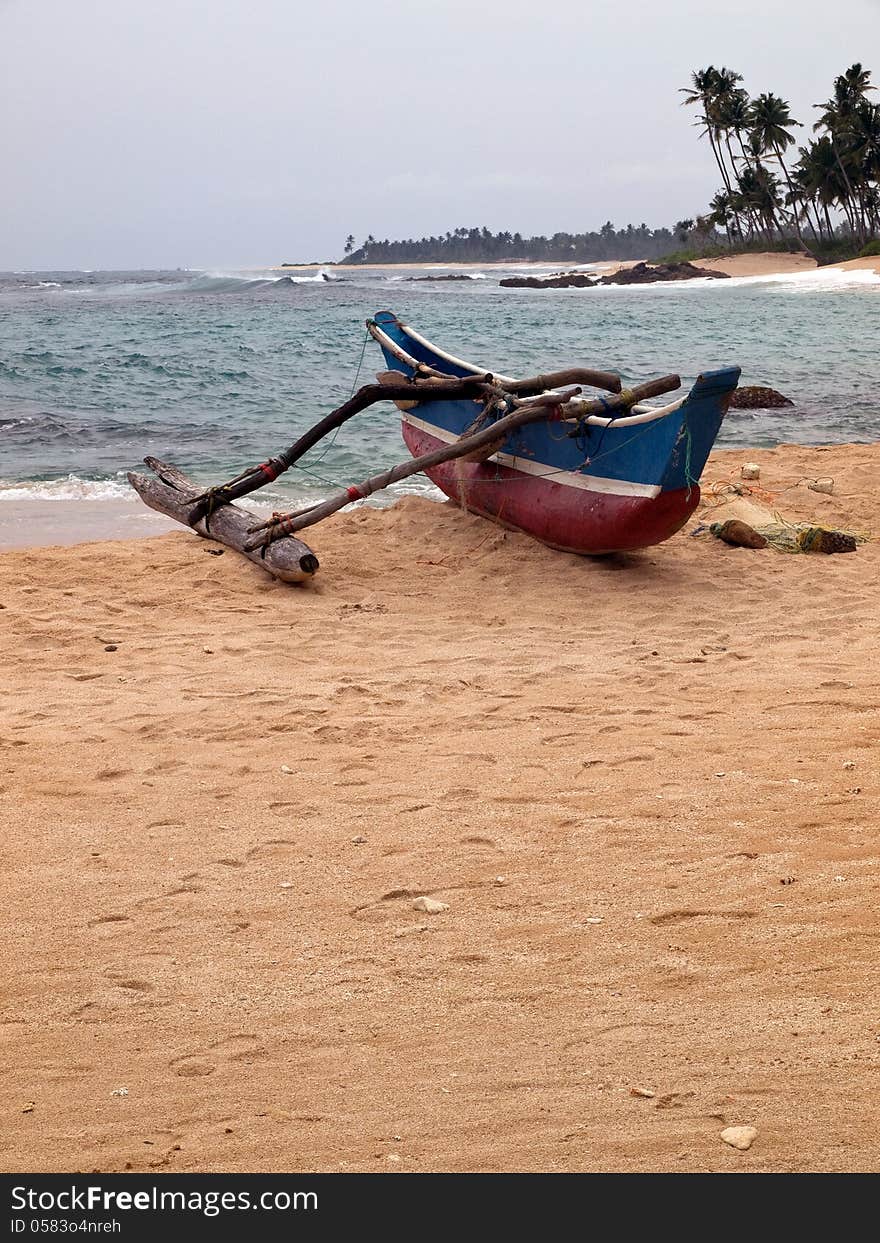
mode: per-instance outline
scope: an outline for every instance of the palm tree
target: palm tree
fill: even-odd
[[[749,121],[749,98],[747,92],[739,87],[723,93],[716,104],[715,123],[716,134],[723,138],[733,172],[733,179],[740,175],[736,160],[740,157],[747,166],[748,159],[743,143],[743,134],[747,132]],[[736,215],[733,219],[734,227],[739,236],[739,240],[743,242],[742,224]],[[731,143],[731,135],[735,135],[740,148],[741,156],[737,157],[734,153]]]
[[[867,231],[873,233],[877,227],[877,217],[875,205],[876,184],[880,179],[880,107],[863,98],[856,105],[850,118],[849,133],[850,158],[855,172],[856,189]]]
[[[846,184],[841,174],[831,140],[828,136],[824,136],[799,149],[800,159],[795,166],[793,176],[802,191],[814,204],[817,210],[821,208],[830,241],[835,233],[829,211],[846,196]]]
[[[732,196],[725,191],[718,191],[710,202],[710,214],[709,218],[713,226],[722,226],[725,230],[727,237],[728,245],[732,245],[731,224],[736,228],[742,241],[742,235],[737,216],[734,209]]]
[[[701,112],[695,123],[709,139],[711,148],[727,192],[732,193],[732,187],[717,139],[717,121],[718,109],[717,100],[719,85],[723,83],[718,70],[710,65],[707,69],[694,71],[691,75],[691,86],[678,89],[686,95],[683,106],[700,105]]]
[[[872,109],[866,93],[875,89],[870,82],[871,73],[857,62],[834,80],[834,93],[831,99],[814,107],[822,110],[820,118],[814,125],[814,131],[824,129],[829,138],[840,173],[846,185],[846,193],[840,201],[853,234],[863,243],[867,238],[869,209],[865,194],[867,187],[857,156],[858,144],[859,114],[863,108]]]
[[[793,208],[791,219],[799,241],[803,247],[804,243],[799,223],[799,215],[804,212],[815,241],[819,241],[818,234],[796,191],[783,157],[783,152],[796,141],[789,130],[801,124],[791,116],[789,103],[773,93],[762,93],[753,100],[749,109],[749,121],[753,138],[762,153],[773,153],[785,178],[789,193],[789,200]]]
[[[742,171],[739,177],[740,200],[744,209],[752,214],[757,223],[763,227],[765,241],[770,245],[775,235],[781,232],[777,214],[780,204],[778,189],[778,182],[772,171],[762,164],[756,153],[753,152],[753,159],[748,168]]]

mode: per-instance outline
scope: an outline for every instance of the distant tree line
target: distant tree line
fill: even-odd
[[[753,249],[767,246],[801,248],[817,256],[880,251],[880,108],[868,95],[875,90],[870,72],[857,62],[834,80],[832,98],[814,107],[821,113],[812,128],[814,136],[797,148],[797,160],[786,159],[797,144],[792,130],[804,127],[791,114],[789,102],[769,91],[750,98],[737,71],[711,66],[693,72],[683,103],[698,108],[697,126],[707,139],[723,184],[703,214],[677,222],[673,229],[628,225],[617,230],[609,220],[599,231],[527,237],[506,231],[495,233],[486,228],[458,228],[442,235],[395,241],[368,236],[358,248],[353,234],[346,238],[344,263],[477,262],[528,260],[543,262],[662,258],[686,248],[692,255],[720,249]]]
[[[586,262],[607,259],[658,258],[685,242],[694,226],[693,220],[680,221],[672,230],[667,228],[651,229],[644,223],[616,229],[610,220],[599,231],[582,233],[557,232],[550,237],[536,236],[525,238],[521,233],[505,231],[494,233],[487,228],[458,228],[443,235],[402,240],[378,240],[370,234],[358,249],[351,234],[345,244],[345,263],[397,263],[412,262],[465,263],[520,260]]]
[[[821,250],[842,242],[854,250],[876,242],[880,234],[880,107],[867,97],[873,90],[870,71],[857,62],[835,79],[831,99],[815,106],[821,114],[812,128],[814,136],[797,148],[797,159],[789,164],[784,156],[797,144],[792,130],[803,127],[791,114],[789,103],[771,91],[751,98],[741,86],[742,76],[731,69],[710,67],[693,72],[684,103],[699,108],[696,123],[708,141],[723,184],[712,200],[708,215],[696,219],[697,228],[704,232],[721,228],[730,246],[790,239],[806,249]]]

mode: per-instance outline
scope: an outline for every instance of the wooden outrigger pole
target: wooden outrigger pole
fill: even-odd
[[[636,403],[679,387],[679,376],[668,376],[623,392],[617,375],[585,369],[573,369],[500,384],[489,373],[452,379],[419,364],[415,378],[396,381],[390,372],[381,377],[383,382],[362,387],[351,399],[316,423],[288,449],[219,486],[202,491],[179,469],[149,456],[143,460],[159,479],[131,473],[128,480],[148,506],[238,551],[284,581],[301,581],[312,576],[318,568],[317,558],[293,533],[395,482],[434,465],[476,453],[484,454],[516,428],[544,419],[586,418],[594,414],[616,416]],[[258,516],[231,503],[276,479],[330,432],[378,401],[418,402],[469,398],[483,405],[467,432],[454,443],[415,459],[410,459],[327,500],[291,514],[275,515],[265,523],[255,522]],[[602,388],[613,395],[578,404],[576,410],[567,411],[566,406],[581,393],[580,383]],[[559,392],[564,385],[579,386]]]
[[[175,467],[148,456],[144,463],[156,473],[157,479],[134,473],[128,475],[129,482],[148,506],[185,525],[189,525],[200,535],[217,541],[243,554],[281,580],[288,582],[301,582],[311,579],[319,567],[318,559],[309,547],[297,539],[282,539],[264,554],[246,549],[250,529],[259,516],[253,512],[232,504],[224,505],[213,513],[210,528],[204,518],[190,521],[194,501],[201,491],[198,485]]]
[[[445,462],[457,459],[503,440],[515,429],[540,420],[567,420],[566,405],[583,391],[577,387],[564,392],[547,393],[528,401],[514,403],[516,407],[511,413],[451,444],[405,462],[346,489],[325,501],[288,515],[275,515],[269,520],[253,528],[251,534],[258,536],[244,546],[247,551],[270,547],[273,541],[315,524],[350,503],[368,496],[414,474]],[[663,378],[600,400],[579,404],[577,419],[628,408],[635,403],[679,387],[681,379],[676,375]]]

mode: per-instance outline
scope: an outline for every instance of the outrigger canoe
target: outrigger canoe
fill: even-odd
[[[548,418],[518,428],[483,461],[452,460],[424,471],[446,495],[467,509],[507,528],[521,531],[554,548],[585,555],[634,550],[658,544],[680,530],[700,501],[699,480],[741,373],[736,366],[701,373],[687,395],[663,406],[634,405],[620,417],[577,416],[577,401],[566,404],[572,417],[561,423]],[[370,333],[380,346],[390,370],[414,379],[421,364],[448,377],[462,378],[492,371],[469,363],[439,348],[387,310],[367,322]],[[475,402],[466,398],[401,403],[402,437],[414,458],[457,441],[474,422]],[[495,380],[502,386],[510,379],[493,372]]]

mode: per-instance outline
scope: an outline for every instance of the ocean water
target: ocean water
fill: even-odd
[[[769,446],[783,442],[822,443],[880,440],[880,275],[827,270],[787,276],[589,290],[516,290],[499,288],[500,270],[469,271],[470,280],[433,283],[413,280],[424,271],[335,271],[329,280],[318,269],[307,272],[90,272],[0,274],[0,500],[92,500],[131,496],[124,474],[149,453],[175,462],[202,482],[218,482],[286,446],[384,366],[377,346],[365,336],[364,320],[379,309],[391,309],[449,352],[501,373],[525,375],[578,364],[619,371],[627,384],[677,370],[687,384],[701,371],[734,362],[743,368],[742,384],[770,384],[795,400],[793,409],[729,413],[718,443],[729,446]],[[396,409],[389,403],[359,416],[260,496],[270,502],[312,500],[406,458]],[[397,490],[434,492],[428,480],[414,476]]]

